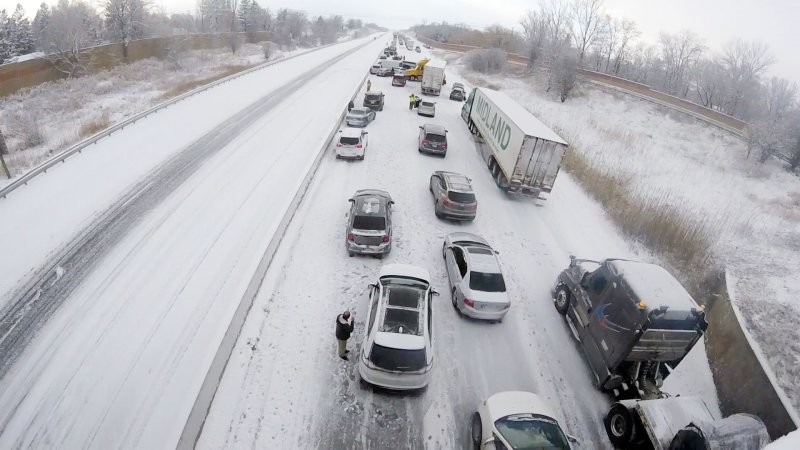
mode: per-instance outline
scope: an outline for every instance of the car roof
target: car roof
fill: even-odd
[[[363,131],[364,130],[356,128],[350,127],[346,127],[341,130],[341,136],[344,137],[360,138]]]
[[[662,305],[678,311],[689,311],[693,308],[699,309],[698,305],[686,290],[670,273],[660,266],[654,264],[625,260],[607,260],[608,265],[615,274],[622,276],[625,281],[638,298],[638,300],[642,300],[651,308],[655,309]]]
[[[464,175],[454,172],[440,171],[435,172],[440,175],[446,182],[449,188],[447,189],[462,192],[473,192],[469,178]]]
[[[404,264],[385,264],[380,271],[379,278],[395,276],[402,277],[406,277],[420,280],[430,285],[430,276],[427,270],[424,268],[412,265]]]
[[[444,126],[437,124],[432,124],[428,123],[423,125],[426,133],[429,133],[442,134],[442,135],[446,134],[446,130]]]
[[[370,111],[369,110],[368,108],[352,108],[350,112],[351,113],[361,113],[366,114]]]
[[[494,394],[485,401],[492,423],[504,417],[514,414],[524,414],[529,413],[541,415],[556,419],[554,410],[539,396],[533,393],[521,391],[507,391]]]
[[[368,91],[364,94],[367,95],[378,95],[382,96],[385,95],[381,92],[383,91]]]
[[[464,247],[467,249],[470,270],[472,271],[486,273],[502,273],[494,253],[489,249],[490,254],[482,253],[473,253],[470,249],[478,248],[480,250],[485,250],[487,247],[479,246],[472,246],[468,245]]]

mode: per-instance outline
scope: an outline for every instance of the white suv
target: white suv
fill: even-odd
[[[363,130],[355,128],[348,127],[339,131],[339,138],[336,144],[335,150],[337,158],[346,159],[358,159],[363,160],[365,155],[366,148],[368,143],[367,132]]]
[[[430,287],[430,277],[428,271],[416,266],[401,264],[384,265],[380,271],[378,283],[370,285],[369,311],[359,362],[359,373],[362,380],[372,385],[395,390],[412,390],[425,388],[429,382],[433,363],[432,344],[432,296],[439,294]]]

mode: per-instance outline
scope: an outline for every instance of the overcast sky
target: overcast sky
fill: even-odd
[[[800,52],[795,48],[800,39],[800,0],[605,0],[605,8],[613,16],[630,18],[638,23],[643,38],[655,43],[659,31],[674,33],[688,28],[702,37],[712,51],[718,50],[724,43],[737,38],[762,41],[768,44],[777,61],[770,72],[800,83]],[[260,4],[273,10],[283,7],[304,10],[311,15],[340,14],[348,18],[355,17],[394,29],[403,29],[425,20],[463,23],[475,27],[482,27],[496,23],[508,26],[518,26],[519,17],[538,0],[304,0],[276,1],[261,0]],[[168,12],[194,11],[195,0],[154,0]],[[0,8],[5,8],[10,15],[18,2],[22,4],[29,16],[33,16],[42,0],[0,0]],[[102,0],[88,0],[93,4],[100,5]],[[53,4],[55,0],[46,2]]]

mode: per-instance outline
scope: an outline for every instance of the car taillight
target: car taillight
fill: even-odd
[[[382,242],[386,243],[390,242],[390,236],[388,235],[384,235],[383,238]]]
[[[447,143],[444,143],[443,146],[446,150],[447,148]]]
[[[354,241],[354,235],[351,233],[349,233],[347,237],[348,241]]]
[[[443,205],[447,207],[453,206],[454,203],[450,200],[446,198],[443,201]]]
[[[427,140],[422,140],[422,144],[424,145],[428,145],[429,143],[429,141]]]
[[[342,144],[341,143],[337,143],[336,147],[342,147]]]
[[[362,144],[358,144],[354,147],[358,148],[362,148]]]
[[[465,298],[464,301],[464,303],[466,306],[473,307],[474,309],[475,303],[473,300]]]

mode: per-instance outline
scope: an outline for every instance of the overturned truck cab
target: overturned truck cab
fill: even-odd
[[[636,398],[651,399],[664,397],[660,388],[664,380],[688,353],[703,334],[707,327],[704,310],[669,272],[657,265],[620,259],[607,259],[601,262],[571,258],[570,265],[559,275],[553,290],[556,309],[565,317],[575,337],[581,344],[600,389],[614,394],[618,398]]]

